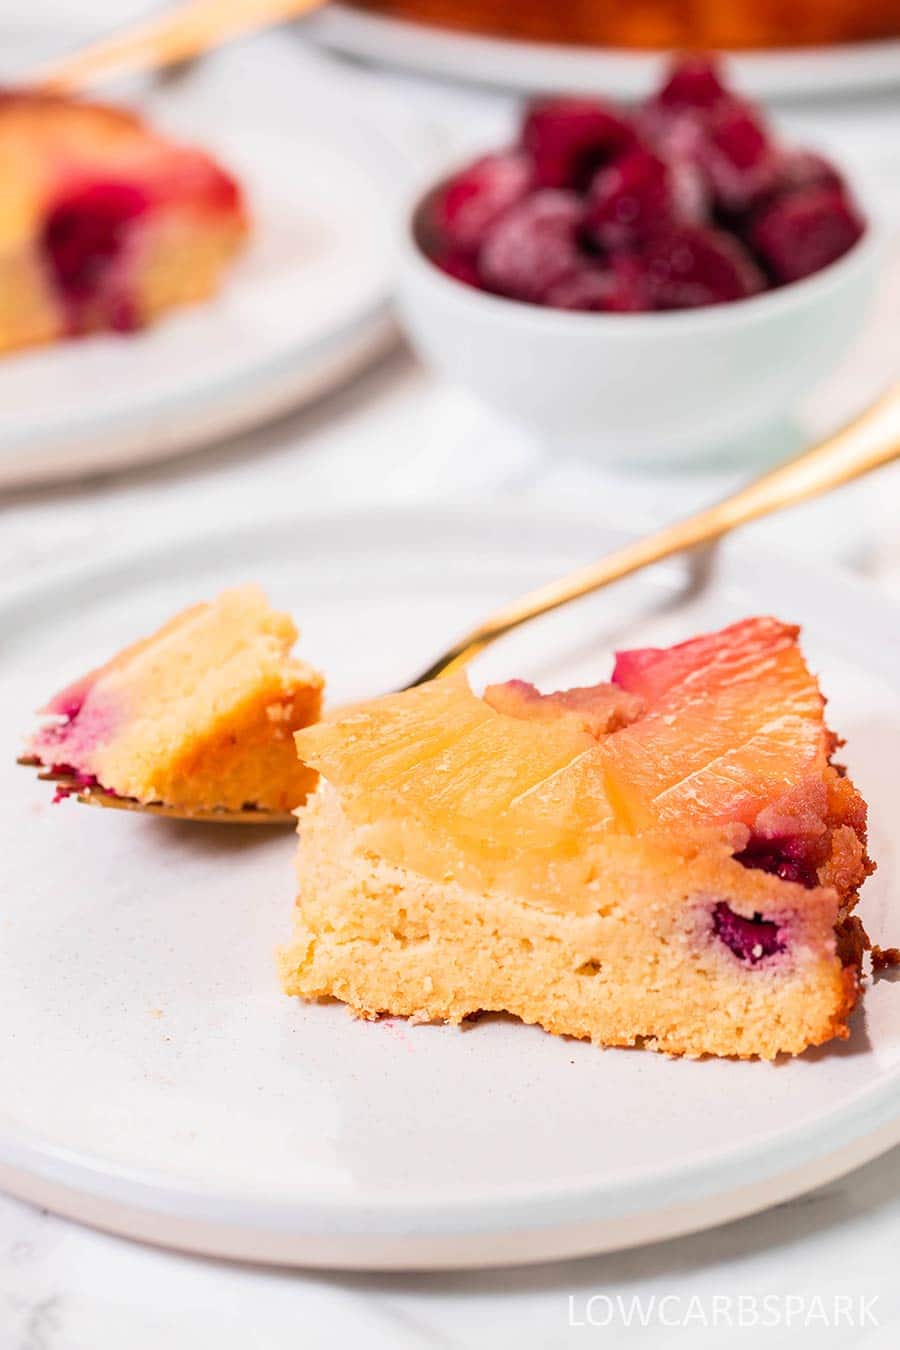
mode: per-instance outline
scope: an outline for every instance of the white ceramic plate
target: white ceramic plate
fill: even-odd
[[[409,678],[485,608],[602,553],[622,536],[594,519],[426,512],[413,515],[310,518],[143,552],[66,574],[64,583],[16,588],[0,600],[6,655],[0,680],[0,777],[3,791],[0,950],[0,1185],[45,1207],[136,1237],[221,1255],[309,1265],[433,1267],[535,1260],[607,1249],[669,1236],[758,1210],[840,1174],[900,1139],[900,989],[886,979],[869,989],[850,1042],[780,1064],[682,1061],[637,1051],[602,1051],[497,1017],[468,1029],[354,1021],[340,1005],[308,1006],[280,994],[271,955],[291,923],[294,840],[289,834],[191,826],[49,802],[49,789],[12,762],[34,706],[55,687],[182,605],[239,579],[258,578],[303,624],[302,651],[328,671],[336,700],[379,691]],[[685,565],[673,564],[535,623],[481,658],[475,678],[522,675],[548,685],[603,676],[614,646],[673,641],[753,612],[772,610],[804,623],[808,657],[823,679],[834,723],[849,738],[845,757],[872,806],[872,841],[880,872],[866,885],[863,914],[875,942],[898,940],[896,805],[900,784],[900,626],[874,589],[742,547],[723,549],[704,585],[688,586]]]
[[[481,37],[360,12],[335,3],[314,20],[315,29],[325,43],[356,56],[426,73],[499,87],[532,90],[568,90],[601,89],[611,96],[641,97],[657,80],[667,55],[598,48],[594,49]],[[734,82],[756,97],[791,98],[887,87],[900,83],[900,40],[851,45],[735,54],[728,58]]]
[[[133,336],[97,336],[8,357],[0,361],[0,488],[75,475],[163,457],[256,424],[320,394],[350,375],[392,341],[393,323],[387,310],[393,279],[390,195],[377,171],[316,134],[300,132],[222,133],[206,140],[245,183],[255,219],[254,239],[214,300],[169,315],[146,332]]]

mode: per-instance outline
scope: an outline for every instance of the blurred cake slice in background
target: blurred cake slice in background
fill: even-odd
[[[224,270],[247,238],[248,219],[240,188],[234,178],[202,150],[175,144],[151,130],[137,115],[125,110],[56,95],[7,90],[0,99],[0,353],[104,329],[130,333],[149,324],[171,308],[204,300],[217,292]]]
[[[185,609],[148,638],[139,640],[56,695],[42,711],[49,720],[28,743],[28,761],[68,778],[82,791],[97,790],[144,804],[163,804],[186,812],[254,808],[285,814],[302,802],[317,776],[298,762],[292,734],[318,719],[324,681],[316,669],[289,654],[299,634],[290,617],[271,608],[259,586],[248,585],[223,592],[215,601]]]

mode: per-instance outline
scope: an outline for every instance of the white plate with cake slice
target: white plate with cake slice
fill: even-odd
[[[134,89],[130,103],[156,128],[182,144],[199,144],[236,176],[245,192],[252,228],[246,248],[225,270],[218,293],[210,300],[171,311],[142,331],[74,339],[0,358],[0,489],[40,483],[151,462],[232,435],[304,405],[355,375],[397,340],[392,314],[394,213],[435,151],[427,128],[397,129],[394,106],[349,85],[337,91],[330,62],[309,59],[295,42],[273,33],[249,45],[223,49],[171,81]]]
[[[243,580],[255,580],[300,623],[302,654],[326,672],[333,701],[369,695],[404,683],[484,610],[621,543],[621,532],[587,516],[432,510],[412,514],[312,517],[144,548],[0,593],[4,643],[0,732],[4,801],[0,943],[0,1075],[7,1088],[0,1111],[0,1185],[19,1196],[87,1223],[154,1242],[212,1254],[299,1265],[434,1268],[550,1259],[648,1242],[755,1212],[836,1177],[900,1141],[900,992],[890,977],[870,981],[846,1040],[774,1062],[672,1059],[646,1050],[602,1050],[499,1016],[466,1027],[355,1020],[338,1003],[306,1004],[281,993],[273,953],[291,933],[295,840],[286,832],[192,825],[61,803],[14,762],[38,706],[56,689],[186,604]],[[842,755],[870,807],[871,849],[879,870],[864,886],[860,912],[874,942],[888,947],[900,936],[895,808],[900,782],[900,625],[877,591],[840,574],[802,568],[737,541],[719,550],[702,579],[674,562],[534,623],[489,650],[473,669],[473,684],[520,675],[546,689],[607,678],[613,649],[668,644],[756,613],[803,624],[803,648],[829,699],[829,720],[848,740]]]

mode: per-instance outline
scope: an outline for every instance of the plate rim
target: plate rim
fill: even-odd
[[[366,59],[470,84],[510,90],[582,90],[600,77],[608,82],[607,92],[628,98],[646,91],[649,78],[672,53],[662,50],[569,45],[472,33],[359,10],[343,3],[333,3],[327,12],[314,17],[307,25],[323,45]],[[800,48],[729,50],[722,53],[737,81],[755,96],[796,101],[830,91],[838,94],[895,87],[900,81],[900,38]]]
[[[400,335],[390,299],[385,299],[352,322],[322,335],[315,343],[286,348],[267,361],[227,378],[183,390],[166,400],[112,410],[102,417],[74,419],[68,435],[58,427],[42,433],[38,429],[18,440],[7,462],[0,458],[0,492],[17,492],[50,484],[59,485],[159,463],[250,432],[323,398],[394,348]],[[142,419],[161,419],[149,447]]]
[[[868,1159],[856,1156],[843,1166],[841,1157],[880,1135],[873,1157],[900,1140],[900,1067],[831,1110],[715,1155],[626,1174],[614,1180],[518,1185],[473,1193],[362,1191],[349,1195],[313,1186],[288,1198],[196,1183],[176,1174],[122,1164],[22,1132],[0,1120],[0,1168],[179,1220],[213,1220],[250,1229],[272,1229],[312,1235],[321,1230],[360,1235],[416,1233],[436,1237],[507,1232],[510,1228],[548,1229],[613,1219],[640,1218],[697,1198],[719,1199],[735,1190],[787,1178],[799,1168],[837,1162],[836,1176]],[[572,546],[573,530],[614,545],[635,535],[582,509],[545,510],[539,519],[528,505],[474,506],[459,504],[383,509],[374,514],[367,508],[296,513],[164,538],[149,534],[125,547],[109,548],[77,564],[48,569],[32,580],[24,576],[0,587],[0,623],[57,595],[64,576],[68,595],[114,573],[120,578],[116,591],[128,586],[128,573],[175,566],[174,557],[201,551],[214,567],[218,558],[234,557],[236,542],[263,542],[263,557],[275,550],[283,536],[308,542],[317,531],[353,539],[363,527],[395,542],[399,531],[418,530],[421,542],[462,528],[466,532],[528,529],[548,532],[549,551],[581,553]],[[787,565],[805,586],[827,584],[858,624],[877,619],[879,638],[876,672],[900,669],[900,624],[885,625],[885,613],[899,612],[891,598],[865,580],[832,564],[816,564],[732,538],[716,554],[716,582],[726,584],[730,572],[741,569],[745,584],[747,554],[758,575],[780,576]],[[787,1191],[782,1200],[818,1184],[822,1177]],[[661,566],[671,571],[679,558]]]

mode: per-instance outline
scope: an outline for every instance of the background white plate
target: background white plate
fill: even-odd
[[[430,1267],[532,1260],[606,1249],[663,1237],[755,1211],[841,1173],[900,1139],[900,991],[886,979],[869,989],[850,1042],[782,1064],[674,1061],[644,1052],[598,1050],[496,1017],[461,1029],[353,1021],[341,1006],[306,1006],[279,993],[271,954],[291,926],[293,840],[289,834],[179,825],[49,802],[49,789],[12,763],[34,707],[57,686],[185,603],[238,579],[256,578],[303,624],[302,651],[328,671],[335,700],[377,691],[409,678],[479,612],[622,541],[620,533],[592,519],[429,511],[408,516],[304,518],[113,559],[0,597],[0,626],[6,638],[0,686],[0,779],[5,804],[0,845],[0,1082],[0,1183],[14,1193],[83,1220],[157,1242],[252,1259],[316,1265]],[[900,627],[876,592],[841,577],[800,570],[767,554],[733,546],[719,553],[707,578],[690,581],[684,563],[661,568],[530,626],[481,658],[475,680],[516,673],[549,685],[604,676],[613,647],[674,639],[769,609],[804,623],[808,658],[822,674],[834,723],[848,738],[846,759],[872,806],[872,845],[880,871],[866,886],[862,912],[875,942],[898,940],[896,802],[900,784]]]
[[[204,441],[238,431],[325,391],[389,342],[393,327],[386,308],[392,282],[391,216],[369,172],[337,148],[300,133],[221,136],[215,149],[245,183],[255,219],[253,240],[212,301],[176,312],[135,336],[101,335],[8,357],[0,361],[0,487],[159,458]]]
[[[336,89],[331,69],[308,59],[297,43],[269,33],[256,43],[223,49],[178,80],[116,90],[116,95],[143,108],[155,123],[179,138],[204,144],[237,172],[246,188],[255,223],[254,237],[213,301],[173,313],[145,332],[131,337],[99,336],[16,355],[0,360],[0,488],[154,460],[247,428],[319,395],[352,374],[396,338],[389,305],[393,282],[393,215],[431,151],[424,137],[400,136],[375,95],[364,105],[352,81]]]
[[[312,21],[320,38],[329,45],[359,57],[430,74],[500,87],[530,90],[601,90],[610,96],[641,97],[656,82],[669,54],[597,48],[586,48],[485,37],[360,12],[336,3]],[[728,64],[734,82],[758,98],[791,98],[887,87],[900,83],[900,40],[827,47],[728,54]]]

